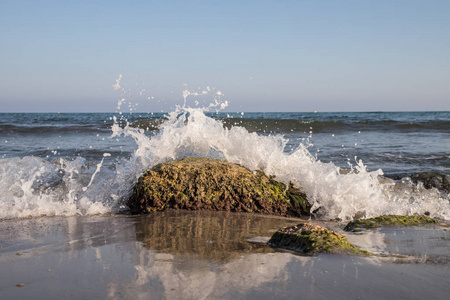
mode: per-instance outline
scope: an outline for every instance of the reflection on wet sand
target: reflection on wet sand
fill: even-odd
[[[137,272],[135,282],[128,282],[128,288],[120,290],[130,291],[130,298],[139,290],[139,298],[150,299],[155,297],[155,292],[158,292],[162,299],[207,299],[230,298],[230,295],[246,294],[251,290],[257,289],[265,284],[275,283],[282,284],[284,280],[289,280],[286,267],[291,260],[302,260],[306,263],[307,257],[295,257],[287,253],[248,254],[229,262],[222,264],[218,264],[214,261],[204,260],[188,260],[179,256],[168,254],[143,251],[140,256],[140,261],[135,266]],[[157,283],[152,290],[148,288]]]
[[[402,299],[423,298],[446,299],[450,293],[448,263],[416,263],[421,261],[403,260],[403,264],[391,263],[396,261],[377,258],[333,255],[302,256],[289,252],[278,252],[262,244],[249,243],[248,239],[259,237],[270,237],[275,230],[300,221],[249,214],[232,214],[224,212],[208,212],[169,211],[152,213],[146,216],[100,216],[0,221],[0,295],[5,299],[53,298],[75,299],[86,298],[117,299],[271,299],[275,298],[292,299],[386,299]],[[434,256],[442,258],[448,257],[448,231],[399,229],[388,231],[381,230],[355,235],[355,244],[374,252]],[[328,222],[330,226],[339,227],[337,223]],[[18,289],[18,283],[25,284]]]
[[[427,225],[408,227],[389,227],[389,226],[367,230],[355,233],[346,233],[347,238],[356,245],[372,253],[376,258],[395,263],[450,263],[450,252],[449,248],[450,242],[450,236],[449,231],[437,224],[429,224]]]
[[[281,227],[298,223],[298,219],[294,220],[250,214],[203,211],[194,212],[169,210],[165,212],[157,212],[137,219],[135,225],[136,237],[146,248],[176,255],[193,255],[198,258],[221,261],[227,261],[249,252],[271,253],[275,251],[265,244],[251,243],[247,240],[251,238],[261,236],[268,237]]]

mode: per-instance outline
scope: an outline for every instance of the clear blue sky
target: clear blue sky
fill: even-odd
[[[211,86],[222,91],[230,102],[229,111],[375,111],[410,110],[450,110],[450,1],[423,0],[323,1],[42,1],[19,1],[0,0],[0,112],[114,111],[120,94],[111,88],[119,74],[123,74],[123,87],[128,88],[127,100],[138,103],[140,111],[160,111],[182,101],[181,93],[184,82],[191,88]],[[140,97],[139,91],[145,88],[146,92]]]

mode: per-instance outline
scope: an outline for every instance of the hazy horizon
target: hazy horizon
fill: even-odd
[[[435,111],[431,110],[403,111],[241,111],[221,110],[217,113],[235,113],[240,114],[244,113],[255,114],[261,113],[265,114],[276,113],[299,113],[304,114],[308,113],[313,114],[320,113],[324,114],[357,113],[422,113],[446,113],[450,112],[450,110],[437,110]],[[97,111],[75,111],[71,112],[41,111],[18,112],[16,111],[4,112],[0,112],[0,114],[121,114],[125,115],[130,114],[166,114],[171,112],[172,110],[166,111],[140,111],[126,112],[103,111],[105,112]],[[217,111],[211,110],[205,112],[208,114],[215,114]]]

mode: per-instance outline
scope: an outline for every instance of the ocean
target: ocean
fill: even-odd
[[[119,213],[127,210],[125,203],[135,182],[144,171],[161,162],[195,156],[217,158],[240,164],[252,170],[260,169],[286,183],[293,182],[305,191],[314,209],[321,209],[320,219],[352,220],[356,215],[368,217],[389,213],[404,214],[426,214],[446,220],[450,219],[449,194],[445,191],[425,188],[412,182],[408,176],[421,172],[434,172],[450,175],[450,112],[234,112],[209,112],[203,108],[179,108],[166,113],[0,113],[0,219],[46,216],[63,216]],[[404,178],[394,182],[388,178]]]
[[[449,247],[450,193],[444,189],[429,188],[413,181],[413,175],[422,172],[450,173],[450,112],[298,113],[229,113],[179,107],[168,113],[84,113],[0,114],[0,289],[0,299],[94,298],[103,299],[298,299],[300,294],[303,299],[447,299],[450,292]],[[305,192],[316,214],[309,220],[248,213],[205,211],[169,210],[142,215],[130,215],[125,204],[138,178],[143,172],[159,163],[194,156],[217,158],[240,164],[251,170],[261,170],[285,183],[291,182]],[[373,254],[369,257],[323,254],[311,256],[270,247],[266,244],[273,233],[282,227],[295,225],[305,221],[331,229],[346,236],[354,245]],[[425,226],[376,228],[363,232],[344,232],[346,222],[355,218],[379,216],[385,214],[426,214],[440,219],[440,223]]]

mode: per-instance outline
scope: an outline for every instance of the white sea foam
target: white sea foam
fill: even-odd
[[[249,132],[242,127],[224,128],[221,122],[206,116],[202,109],[184,108],[178,107],[174,112],[170,113],[166,122],[161,125],[159,134],[151,138],[146,137],[143,131],[128,126],[123,129],[116,125],[113,130],[115,135],[122,134],[133,137],[138,145],[135,155],[148,167],[160,162],[194,156],[218,158],[242,165],[252,170],[262,170],[268,174],[275,175],[277,179],[286,183],[292,182],[302,188],[313,206],[312,211],[317,210],[323,218],[332,219],[350,220],[357,216],[371,217],[386,214],[421,214],[428,213],[432,216],[450,220],[449,195],[433,189],[428,190],[409,182],[397,183],[391,180],[379,178],[384,173],[380,170],[371,172],[367,171],[362,161],[357,161],[355,166],[351,166],[351,171],[344,174],[338,167],[331,163],[322,163],[313,156],[303,144],[289,153],[283,151],[288,141],[282,135],[264,136]]]
[[[433,189],[427,190],[410,182],[396,183],[390,180],[380,178],[381,170],[369,172],[361,161],[356,161],[350,172],[342,173],[340,168],[331,163],[324,163],[316,159],[303,144],[290,152],[283,152],[289,140],[281,135],[260,135],[248,132],[245,128],[236,126],[226,129],[221,122],[205,115],[204,111],[224,108],[227,104],[216,99],[213,104],[205,108],[178,107],[167,115],[167,120],[160,125],[159,132],[151,137],[147,136],[144,130],[128,126],[120,127],[116,119],[112,129],[112,138],[122,135],[132,137],[138,146],[134,154],[130,159],[122,159],[109,167],[103,165],[105,159],[113,159],[107,152],[95,168],[89,168],[84,159],[79,157],[73,160],[63,159],[51,162],[35,157],[0,159],[0,218],[7,218],[48,215],[100,214],[118,211],[125,208],[125,202],[139,176],[147,169],[161,162],[189,157],[206,157],[222,159],[245,166],[251,170],[263,170],[266,174],[275,175],[277,179],[286,183],[292,182],[305,192],[314,210],[324,219],[333,219],[350,220],[357,216],[371,217],[386,214],[421,214],[428,213],[432,216],[450,220],[449,195]],[[192,94],[184,92],[185,101]]]
[[[103,160],[110,155],[106,152],[101,162],[93,169],[84,159],[79,157],[73,160],[60,159],[50,162],[37,157],[9,158],[0,160],[0,203],[0,219],[40,216],[71,215],[84,215],[101,214],[118,211],[124,208],[123,200],[128,194],[140,171],[139,167],[135,167],[135,159],[124,160],[116,165],[114,169],[102,167]]]

